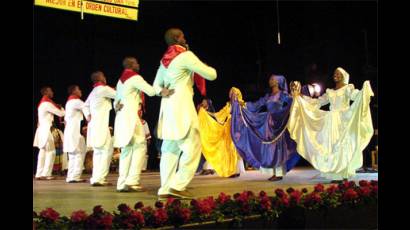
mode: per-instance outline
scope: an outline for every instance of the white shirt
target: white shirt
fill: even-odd
[[[138,113],[139,105],[141,102],[140,92],[142,91],[149,96],[154,96],[155,92],[154,88],[150,85],[139,75],[134,75],[123,83],[120,81],[118,81],[117,86],[117,91],[114,103],[115,106],[119,102],[123,105],[122,109],[116,113],[115,123],[114,128],[114,147],[124,147],[128,145],[134,135],[136,135],[136,139],[135,142],[145,142],[145,133],[141,122],[139,118]]]
[[[77,149],[81,135],[81,122],[83,119],[83,114],[82,110],[85,103],[80,99],[72,99],[68,100],[65,107],[66,111],[65,119],[64,140],[63,142],[64,152],[73,152]]]
[[[38,108],[38,126],[36,132],[34,141],[33,146],[40,148],[44,148],[47,143],[48,138],[51,134],[50,129],[54,120],[54,115],[61,117],[65,116],[65,112],[63,108],[59,109],[51,103],[49,102],[42,102],[40,106]]]
[[[88,97],[84,105],[83,111],[85,116],[91,115],[91,120],[88,124],[87,135],[87,146],[89,147],[98,148],[103,146],[107,140],[109,133],[109,113],[112,108],[111,99],[115,98],[116,91],[112,88],[108,86],[104,85],[105,86],[98,86],[94,88]]]
[[[216,70],[202,63],[194,53],[190,51],[186,51],[174,58],[167,68],[161,63],[156,75],[156,77],[153,85],[158,95],[163,87],[169,86],[169,89],[174,89],[175,93],[169,97],[162,97],[158,125],[158,138],[168,140],[179,140],[185,137],[191,127],[197,128],[199,127],[197,114],[193,100],[193,83],[194,85],[193,76],[194,72],[209,80],[215,80],[217,76]]]

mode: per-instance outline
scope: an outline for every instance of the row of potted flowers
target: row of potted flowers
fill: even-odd
[[[321,184],[315,185],[313,191],[309,192],[306,188],[300,190],[289,188],[285,191],[279,188],[275,190],[275,196],[269,196],[263,190],[256,194],[251,191],[245,191],[241,193],[237,193],[231,196],[221,192],[217,198],[210,197],[186,201],[170,198],[165,202],[157,201],[154,207],[146,206],[141,202],[137,202],[132,209],[126,204],[118,204],[118,210],[111,213],[106,211],[100,206],[94,207],[92,213],[88,214],[83,210],[73,211],[70,217],[62,216],[52,208],[47,208],[39,213],[33,212],[33,229],[127,229],[156,228],[166,226],[179,226],[190,223],[199,223],[207,221],[221,222],[228,219],[239,222],[244,218],[257,215],[267,221],[271,221],[279,217],[281,213],[287,209],[296,207],[308,210],[316,210],[334,208],[341,206],[356,206],[372,204],[376,204],[378,199],[378,181],[361,181],[357,184],[353,181],[345,181],[337,185],[331,185],[326,188]]]

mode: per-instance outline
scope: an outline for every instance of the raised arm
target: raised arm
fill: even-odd
[[[217,73],[215,69],[203,63],[193,52],[187,50],[185,58],[187,58],[186,59],[184,63],[184,67],[200,75],[204,78],[211,81],[216,79],[217,77]]]

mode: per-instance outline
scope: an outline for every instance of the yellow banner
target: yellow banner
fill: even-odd
[[[137,21],[138,13],[138,9],[124,7],[87,1],[83,1],[83,7],[84,13],[105,16],[117,18]],[[81,0],[35,0],[35,5],[40,6],[49,7],[58,9],[79,12],[81,12]]]
[[[138,7],[139,1],[140,0],[93,0],[95,1],[108,3],[120,5],[124,6],[137,7]]]

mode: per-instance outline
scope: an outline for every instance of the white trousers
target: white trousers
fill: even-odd
[[[171,188],[180,191],[184,191],[193,178],[201,157],[201,143],[198,129],[192,127],[185,138],[175,141],[167,140],[163,140],[161,150],[162,154],[160,162],[160,168],[161,186],[158,192],[158,195],[162,195],[169,194],[169,189]]]
[[[90,180],[90,184],[97,183],[102,183],[106,182],[106,178],[109,172],[109,169],[112,158],[113,152],[113,140],[110,134],[108,139],[107,137],[107,140],[105,144],[105,145],[99,148],[93,148],[93,165],[92,176]]]
[[[52,174],[53,166],[56,154],[54,143],[54,140],[51,134],[52,133],[50,133],[46,144],[44,148],[40,148],[38,156],[37,167],[36,174],[36,178],[41,177],[50,177]]]
[[[119,177],[117,183],[117,190],[121,190],[126,188],[126,186],[140,185],[140,177],[142,168],[144,163],[144,159],[147,151],[147,144],[145,139],[143,142],[135,142],[135,135],[128,146],[121,148],[121,153],[119,161]]]
[[[68,153],[69,160],[68,161],[68,169],[66,181],[68,182],[71,181],[78,181],[81,179],[82,171],[83,173],[85,154],[86,156],[85,146],[79,146],[82,145],[80,144],[85,145],[85,142],[80,140],[77,148],[74,152]]]

